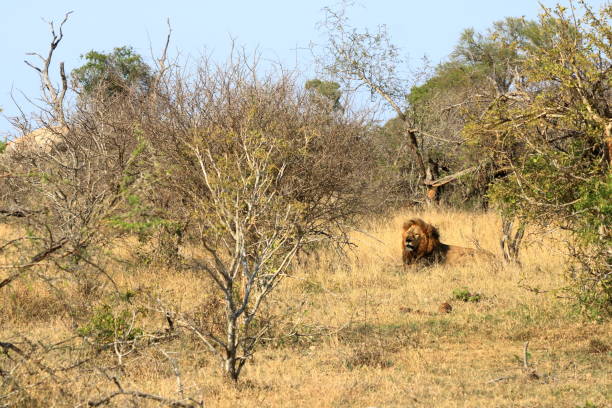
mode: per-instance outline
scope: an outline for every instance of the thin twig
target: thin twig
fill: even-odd
[[[507,380],[513,379],[516,376],[503,376],[505,377],[501,377],[490,380],[485,383],[487,384],[494,383]]]
[[[131,390],[120,390],[112,393],[102,398],[97,400],[93,400],[88,402],[88,406],[95,407],[107,404],[114,398],[118,396],[123,395],[156,401],[171,407],[188,408],[195,408],[196,406],[203,407],[203,403],[199,402],[193,403],[183,403],[183,402],[166,398],[154,394],[150,394],[139,391]]]

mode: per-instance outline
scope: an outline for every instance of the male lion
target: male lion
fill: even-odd
[[[404,265],[413,265],[419,262],[430,264],[438,263],[445,264],[458,264],[478,258],[490,259],[494,256],[487,251],[444,244],[440,242],[438,230],[433,226],[420,219],[416,218],[408,221],[403,224],[402,240],[402,257]]]

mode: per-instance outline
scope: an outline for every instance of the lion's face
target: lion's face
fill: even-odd
[[[411,252],[417,251],[420,247],[422,245],[423,241],[427,239],[425,233],[419,225],[414,224],[408,228],[405,232],[404,237],[404,244],[406,251]]]
[[[420,219],[413,219],[403,223],[402,242],[403,262],[406,264],[411,264],[418,260],[431,254],[439,244],[439,236],[437,231],[434,227]]]

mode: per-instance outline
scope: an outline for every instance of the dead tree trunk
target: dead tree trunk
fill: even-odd
[[[500,241],[500,244],[505,261],[520,265],[519,255],[520,247],[525,231],[525,224],[520,220],[518,221],[518,225],[515,231],[513,231],[513,227],[515,219],[511,218],[503,217],[502,224],[502,237]]]
[[[608,164],[608,171],[612,173],[612,122],[608,122],[604,127],[604,139],[606,147],[606,152]]]
[[[427,196],[430,201],[435,201],[439,199],[438,194],[439,188],[451,182],[460,178],[465,175],[473,172],[478,169],[477,165],[469,168],[465,169],[451,175],[446,176],[438,179],[432,180],[431,177],[425,179],[424,183],[427,187]],[[428,173],[431,174],[431,172]]]
[[[426,196],[428,205],[438,204],[440,199],[439,195],[439,191],[441,186],[433,186],[433,181],[439,178],[439,167],[437,163],[430,158],[429,157],[425,173],[426,175],[424,180],[427,190]]]
[[[407,131],[408,145],[415,160],[421,177],[421,182],[426,188],[426,193],[425,195],[427,204],[430,205],[437,203],[439,199],[438,194],[439,185],[433,185],[434,181],[438,178],[439,173],[437,168],[431,160],[426,165],[423,154],[419,148],[416,136],[417,130],[410,128]],[[408,127],[408,118],[404,115],[402,119]]]

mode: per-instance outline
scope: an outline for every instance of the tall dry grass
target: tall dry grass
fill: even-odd
[[[393,217],[372,220],[351,235],[354,245],[345,255],[326,248],[303,258],[276,292],[262,317],[272,325],[271,333],[245,370],[238,387],[223,380],[218,366],[198,339],[185,333],[170,341],[145,347],[125,357],[118,375],[124,388],[177,398],[177,378],[166,354],[176,358],[185,395],[204,401],[207,407],[412,407],[606,407],[612,396],[610,323],[594,324],[582,320],[563,296],[563,272],[566,261],[558,236],[529,231],[522,257],[522,268],[496,263],[480,263],[458,267],[437,266],[405,273],[401,265],[399,228],[405,219],[418,216],[438,226],[444,243],[483,248],[497,254],[501,219],[494,213],[470,213],[446,210],[424,210],[419,213],[405,209]],[[214,315],[214,297],[206,289],[209,282],[189,271],[165,267],[138,265],[113,268],[112,274],[119,287],[135,292],[132,309],[137,311],[138,325],[148,332],[163,329],[165,319],[154,311],[145,293],[155,294],[158,299],[172,300],[179,310],[204,317]],[[24,336],[46,342],[58,341],[74,335],[76,320],[65,313],[61,301],[33,274],[2,290],[0,297],[0,341],[19,341]],[[5,379],[0,391],[0,406],[15,404],[23,406],[71,406],[84,404],[117,388],[93,369],[56,374],[70,384],[48,381],[48,385],[32,387],[27,400],[5,395],[12,389]],[[83,313],[94,313],[98,305],[111,300],[111,296],[72,292],[73,300],[83,304]],[[89,366],[113,367],[118,363],[113,352],[103,351],[93,356]],[[464,288],[481,295],[480,302],[462,302],[453,297],[454,290]],[[45,360],[48,365],[66,366],[66,355],[58,352]],[[445,301],[454,307],[450,314],[438,313],[438,306]],[[109,406],[127,406],[127,396],[112,399]],[[127,258],[131,252],[117,245],[114,256]],[[159,406],[155,402],[139,399],[136,406]],[[524,343],[528,342],[528,371],[524,367]],[[0,368],[7,365],[7,356],[0,356]],[[123,243],[133,249],[135,242]]]

